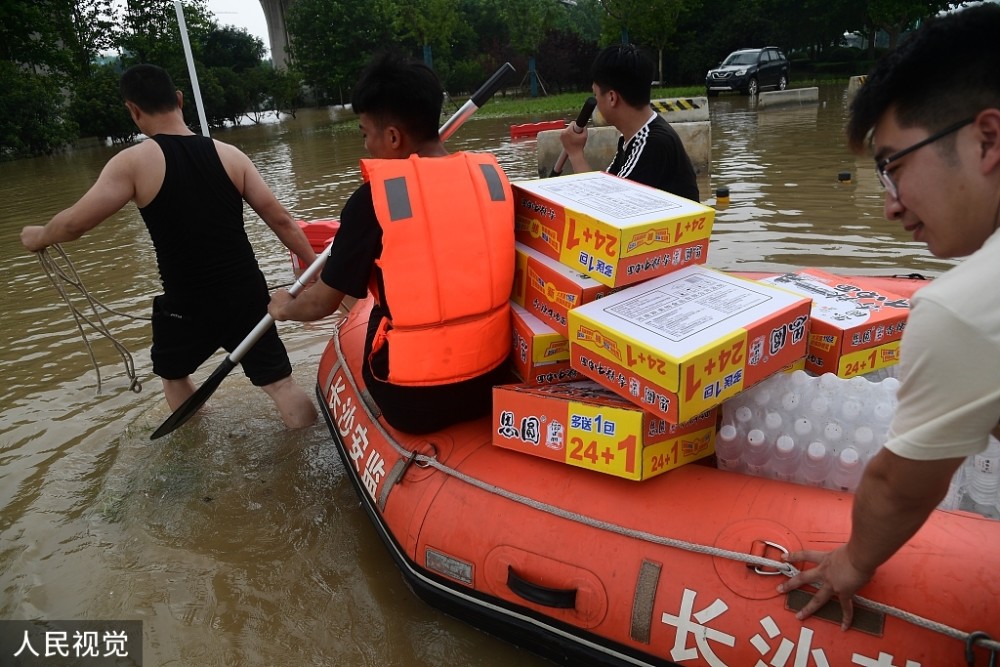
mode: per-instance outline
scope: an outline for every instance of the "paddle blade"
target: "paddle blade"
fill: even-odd
[[[150,439],[155,440],[174,431],[188,421],[217,389],[225,378],[238,362],[232,361],[228,355],[206,381],[175,411],[153,432]]]

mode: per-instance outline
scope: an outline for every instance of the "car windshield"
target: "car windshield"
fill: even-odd
[[[756,64],[760,52],[753,51],[755,52],[747,52],[733,53],[723,62],[723,66],[742,65],[747,65]]]

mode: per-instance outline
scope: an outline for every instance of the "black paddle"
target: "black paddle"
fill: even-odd
[[[596,98],[590,95],[585,101],[576,120],[570,127],[576,133],[581,133],[589,121],[597,103]],[[549,176],[552,177],[561,175],[564,166],[568,156],[566,151],[562,150],[559,155],[555,164]]]
[[[223,361],[205,382],[152,433],[151,439],[154,440],[170,433],[188,421],[215,391],[230,372],[253,346],[274,323],[273,318],[268,313],[250,333]],[[486,103],[493,95],[506,75],[515,71],[512,65],[508,62],[503,64],[438,131],[442,142],[452,135],[475,111]],[[329,254],[332,241],[316,259],[296,280],[288,290],[290,295],[295,296],[320,272]]]

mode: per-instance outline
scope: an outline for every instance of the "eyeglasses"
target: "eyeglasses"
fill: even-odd
[[[974,121],[976,117],[970,117],[950,125],[918,142],[908,147],[881,159],[876,162],[876,174],[881,184],[894,199],[898,199],[898,188],[886,169],[890,163],[894,162],[911,153],[948,135],[955,132]]]

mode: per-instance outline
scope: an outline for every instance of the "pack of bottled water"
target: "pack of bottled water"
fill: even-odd
[[[1000,441],[990,435],[988,447],[981,453],[968,457],[956,474],[949,489],[949,494],[942,506],[951,500],[953,504],[946,509],[959,509],[977,513],[990,518],[1000,519]]]
[[[895,408],[899,383],[893,366],[867,375],[844,379],[832,374],[816,376],[801,370],[775,375],[723,403],[721,426],[716,438],[716,459],[719,468],[758,476],[854,493],[866,464],[885,443]],[[1000,442],[991,436],[989,447],[982,453],[967,460],[954,476],[947,495],[939,507],[971,511],[993,518],[1000,518]]]

